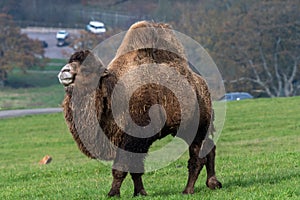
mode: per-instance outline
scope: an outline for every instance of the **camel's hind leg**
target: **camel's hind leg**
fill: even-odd
[[[189,152],[190,158],[188,162],[188,170],[189,174],[188,177],[188,181],[185,189],[183,192],[183,194],[193,194],[194,192],[194,186],[200,172],[204,165],[206,161],[206,158],[200,158],[199,155],[200,148],[201,144],[192,143],[189,148]]]
[[[207,161],[205,165],[206,166],[207,174],[207,178],[206,185],[211,189],[222,188],[222,186],[221,182],[218,181],[215,174],[215,153],[216,147],[214,144],[213,147],[210,152],[206,155]]]

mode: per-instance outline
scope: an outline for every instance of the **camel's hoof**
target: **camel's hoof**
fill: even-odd
[[[120,192],[115,190],[111,189],[109,193],[108,194],[109,197],[120,197]]]
[[[184,194],[194,194],[194,189],[192,188],[187,188],[181,193]]]
[[[209,187],[211,189],[218,189],[222,188],[222,186],[221,182],[219,182],[215,176],[213,176],[209,178],[206,182],[207,187]]]
[[[134,196],[139,196],[139,195],[143,196],[147,196],[147,192],[144,190],[146,189],[142,189],[138,192],[134,192]]]

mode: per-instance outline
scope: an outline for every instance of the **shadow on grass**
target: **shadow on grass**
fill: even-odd
[[[256,178],[250,178],[246,179],[242,177],[235,177],[228,180],[230,181],[224,181],[223,186],[223,188],[227,188],[240,187],[249,187],[255,185],[260,185],[271,184],[269,185],[277,184],[283,181],[289,180],[295,177],[299,176],[299,173],[293,172],[292,173],[272,174],[266,174]]]
[[[290,172],[292,173],[278,174],[270,174],[262,175],[261,177],[257,178],[250,178],[246,179],[246,178],[242,179],[242,177],[238,177],[228,178],[229,181],[226,181],[226,177],[224,177],[222,183],[223,187],[220,189],[212,190],[207,187],[206,187],[205,183],[199,183],[199,179],[196,183],[195,191],[193,195],[185,195],[181,193],[184,189],[185,184],[183,184],[181,189],[167,188],[169,186],[166,186],[162,188],[156,188],[156,190],[149,193],[149,189],[146,188],[146,190],[151,197],[166,197],[164,198],[170,197],[176,195],[182,195],[182,198],[196,196],[209,192],[209,193],[220,190],[223,191],[229,190],[234,188],[239,187],[245,188],[257,185],[261,186],[268,185],[274,185],[280,183],[280,182],[289,180],[298,176],[299,176],[299,174],[295,172]]]

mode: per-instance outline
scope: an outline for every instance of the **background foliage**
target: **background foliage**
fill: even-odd
[[[108,28],[107,36],[96,36],[83,32],[82,36],[74,41],[81,44],[81,48],[93,48],[102,40],[122,30],[127,30],[130,25],[139,20],[151,20],[171,23],[175,29],[195,39],[208,51],[221,71],[227,91],[247,91],[258,97],[291,96],[300,95],[300,11],[300,4],[294,0],[261,0],[217,0],[213,1],[201,0],[189,0],[185,1],[173,0],[157,0],[153,1],[139,0],[114,0],[110,1],[78,0],[51,1],[31,0],[31,6],[24,0],[15,0],[9,1],[5,0],[0,3],[0,12],[13,16],[14,21],[21,26],[41,26],[70,27],[82,29],[89,20],[94,19],[105,22]],[[11,53],[6,53],[14,58],[5,58],[0,56],[0,62],[10,63],[16,57]],[[31,56],[24,61],[22,65],[30,65],[33,61]],[[0,37],[9,37],[5,33],[0,32]],[[6,68],[12,64],[5,64]],[[32,48],[26,51],[31,52]],[[1,65],[2,70],[5,65]],[[20,57],[25,59],[24,55]]]
[[[20,69],[24,72],[31,67],[36,65],[43,66],[43,62],[42,58],[43,58],[44,51],[40,42],[40,41],[29,39],[26,34],[21,34],[20,28],[14,24],[12,18],[8,15],[0,13],[0,87],[4,85],[7,78],[7,73],[11,72],[16,67]]]

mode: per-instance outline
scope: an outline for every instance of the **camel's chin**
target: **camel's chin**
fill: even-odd
[[[60,83],[66,87],[67,87],[73,84],[74,83],[72,78],[68,78],[70,79],[66,79],[60,80]]]

